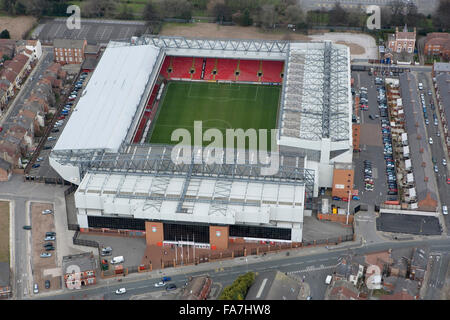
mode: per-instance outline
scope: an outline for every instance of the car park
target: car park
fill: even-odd
[[[43,209],[42,214],[51,214],[54,212],[52,210],[48,209],[44,210]]]

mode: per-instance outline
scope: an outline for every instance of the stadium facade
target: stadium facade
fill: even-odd
[[[225,248],[229,239],[238,238],[250,241],[302,242],[303,216],[312,214],[312,197],[317,196],[319,187],[331,187],[334,163],[352,163],[350,55],[348,46],[323,42],[307,43],[283,41],[190,39],[177,37],[143,37],[133,38],[130,43],[110,42],[81,96],[65,128],[50,155],[50,164],[64,179],[79,186],[74,196],[80,230],[116,229],[145,232],[149,244],[173,243],[189,238],[198,245]],[[150,123],[145,117],[149,104],[160,98],[163,91],[168,57],[203,57],[202,79],[209,59],[238,59],[283,62],[279,82],[267,82],[261,72],[255,82],[262,85],[282,85],[278,124],[279,171],[273,175],[261,174],[266,165],[251,163],[248,156],[245,163],[210,164],[204,159],[198,163],[193,152],[191,163],[175,164],[171,156],[174,146],[145,143],[144,139],[136,138],[138,132],[147,131]],[[213,75],[208,81],[235,82],[233,74],[230,81]],[[170,78],[196,82],[191,74],[189,79]],[[236,154],[249,152],[244,150],[235,150]]]

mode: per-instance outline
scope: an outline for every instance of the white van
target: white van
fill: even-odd
[[[418,85],[419,90],[423,90],[423,84],[420,82]]]
[[[331,284],[332,278],[332,276],[331,275],[327,275],[325,282],[327,285]]]
[[[442,211],[444,215],[447,215],[448,213],[448,209],[446,205],[443,205],[442,207]]]
[[[114,257],[111,261],[111,264],[116,264],[123,263],[124,261],[124,257],[122,256],[116,256],[118,257]]]

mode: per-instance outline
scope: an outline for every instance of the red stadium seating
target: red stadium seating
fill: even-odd
[[[234,59],[217,59],[217,73],[215,79],[216,80],[236,80],[236,77],[235,72],[237,68],[237,64],[238,60]]]
[[[170,65],[170,61],[172,57],[166,56],[164,60],[163,64],[161,68],[160,74],[167,79],[169,79],[169,73],[167,71]]]
[[[240,60],[239,65],[239,72],[238,81],[251,81],[255,82],[259,81],[258,73],[260,66],[260,61],[258,60]]]
[[[213,69],[214,70],[216,63],[216,59],[214,58],[207,58],[206,61],[205,71],[203,80],[212,80],[214,79],[214,75],[212,73]]]
[[[283,73],[284,69],[284,62],[282,61],[262,61],[262,69],[263,75],[261,81],[264,82],[273,82],[280,83],[282,82],[281,73]]]
[[[172,71],[170,74],[171,79],[172,78],[186,78],[190,79],[191,75],[190,71],[192,67],[193,63],[193,58],[191,57],[172,57],[171,65]]]
[[[192,73],[192,79],[199,80],[201,80],[201,76],[203,63],[203,58],[201,57],[195,57],[194,63],[194,67],[195,71],[193,75]]]
[[[147,104],[143,115],[141,119],[133,141],[133,143],[140,143],[143,134],[148,121],[151,117],[152,110],[153,104],[157,95],[160,85],[156,84],[153,89],[151,95]]]

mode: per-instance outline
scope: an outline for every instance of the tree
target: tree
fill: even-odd
[[[250,15],[250,11],[247,7],[246,9],[244,9],[242,25],[245,26],[249,26],[253,24],[253,21]]]
[[[15,10],[14,9],[16,2],[16,0],[3,0],[2,3],[2,9],[6,11],[9,14],[15,14]]]
[[[25,6],[27,15],[31,15],[39,18],[40,17],[46,12],[47,12],[50,6],[50,4],[48,0],[23,0],[23,5]]]
[[[230,7],[223,2],[219,1],[217,1],[211,9],[213,16],[217,18],[217,21],[222,22],[227,22],[232,20],[232,11]]]
[[[274,28],[276,24],[278,21],[278,15],[276,11],[274,6],[269,4],[270,5],[263,5],[261,9],[258,16],[258,21],[260,25],[264,28]]]
[[[10,34],[8,30],[6,29],[4,29],[0,34],[0,39],[10,39]]]
[[[300,7],[296,4],[292,5],[290,5],[286,7],[286,12],[285,17],[286,19],[285,23],[297,25],[301,25],[304,21],[303,13]]]
[[[15,3],[14,10],[16,15],[25,15],[26,13],[26,7],[22,2],[21,0],[20,0]]]
[[[160,22],[160,14],[157,8],[152,2],[148,2],[144,8],[143,17],[147,24],[152,25],[153,25]]]
[[[399,0],[395,0],[390,3],[391,11],[391,17],[390,24],[393,26],[401,26],[405,24],[405,13],[404,15],[405,9],[405,5],[403,1]]]
[[[347,23],[348,16],[348,12],[339,4],[341,3],[336,2],[333,8],[330,10],[329,15],[329,25],[333,26],[344,25]]]
[[[189,20],[192,18],[192,7],[191,3],[186,0],[160,0],[158,3],[163,18],[179,18]]]
[[[117,4],[117,0],[87,0],[83,7],[82,15],[86,17],[93,17],[97,18],[106,17],[113,17]]]
[[[445,29],[449,29],[450,27],[450,0],[440,0],[439,5],[434,15],[433,14],[434,19],[434,23],[437,27]]]
[[[120,12],[117,14],[117,18],[119,19],[128,20],[132,20],[134,16],[133,17],[133,13],[131,9],[127,4],[123,3],[122,3],[120,8]]]

